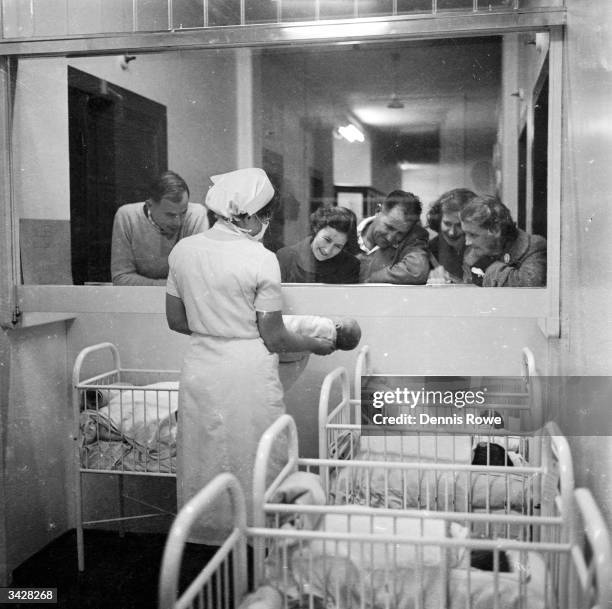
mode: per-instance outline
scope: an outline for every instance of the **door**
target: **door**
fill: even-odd
[[[148,186],[154,178],[167,169],[167,122],[165,106],[84,72],[69,67],[68,77],[71,228],[73,283],[78,284],[89,282],[110,282],[110,254],[113,218],[117,207],[126,203],[146,200]]]

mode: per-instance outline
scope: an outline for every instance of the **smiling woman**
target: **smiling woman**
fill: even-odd
[[[311,235],[294,245],[282,248],[277,253],[283,282],[296,283],[329,283],[342,284],[357,283],[359,276],[359,262],[353,254],[356,250],[356,215],[351,211],[342,207],[320,207],[311,216]]]

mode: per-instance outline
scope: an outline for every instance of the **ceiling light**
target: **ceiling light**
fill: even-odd
[[[421,168],[421,164],[411,163],[407,161],[402,161],[398,163],[400,170],[405,171],[419,169]]]
[[[403,109],[405,106],[401,101],[397,95],[397,94],[393,93],[390,99],[390,100],[387,104],[387,108],[394,109]]]
[[[398,75],[398,63],[400,58],[400,54],[396,52],[391,54],[393,73],[393,87],[391,96],[389,101],[387,104],[387,108],[394,109],[400,109],[404,108],[404,105],[399,98],[397,93]]]

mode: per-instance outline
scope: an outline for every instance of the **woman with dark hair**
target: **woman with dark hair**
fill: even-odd
[[[464,262],[464,277],[467,282],[486,287],[542,287],[546,285],[547,257],[546,240],[541,236],[529,234],[517,227],[508,208],[495,196],[483,196],[475,198],[463,208],[460,215],[467,246]]]
[[[458,283],[462,281],[463,273],[463,259],[466,247],[464,234],[461,227],[460,212],[467,204],[477,196],[473,191],[463,188],[457,188],[442,194],[432,205],[427,215],[428,227],[438,233],[428,244],[433,257],[432,264],[434,268],[431,274],[439,279],[443,278],[450,282]]]
[[[329,283],[334,284],[357,283],[359,278],[359,260],[351,253],[357,250],[356,223],[356,216],[351,210],[341,207],[320,207],[311,216],[311,235],[296,244],[282,248],[276,253],[280,265],[282,282],[293,283]]]

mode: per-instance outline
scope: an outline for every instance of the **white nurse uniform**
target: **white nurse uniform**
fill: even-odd
[[[275,255],[220,219],[209,231],[180,240],[170,254],[167,293],[183,300],[191,335],[180,378],[177,448],[177,488],[179,508],[221,471],[233,472],[240,481],[248,503],[249,523],[252,515],[251,497],[254,460],[259,439],[272,422],[284,412],[283,393],[278,374],[278,357],[268,351],[258,331],[256,313],[282,310],[280,271]],[[218,546],[225,539],[229,526],[227,505],[219,504],[208,515],[192,541]]]

